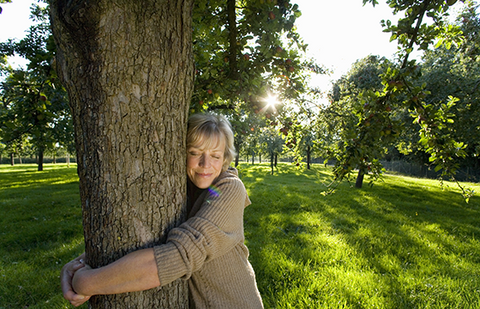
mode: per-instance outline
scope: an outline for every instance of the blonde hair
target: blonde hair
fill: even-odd
[[[187,139],[187,149],[191,147],[197,147],[201,144],[201,148],[216,148],[220,142],[223,136],[225,143],[224,160],[222,170],[223,173],[229,166],[236,154],[234,143],[234,134],[230,123],[223,115],[209,114],[195,114],[190,117],[188,122]]]

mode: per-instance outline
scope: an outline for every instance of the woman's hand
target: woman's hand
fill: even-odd
[[[80,269],[86,267],[86,264],[84,264],[83,259],[85,258],[85,254],[80,255],[80,256],[66,264],[62,269],[61,274],[61,286],[64,298],[70,302],[73,305],[77,307],[89,300],[90,296],[85,296],[77,294],[73,291],[72,281],[74,274]]]

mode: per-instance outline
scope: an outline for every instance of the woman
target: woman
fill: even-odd
[[[151,248],[135,251],[108,265],[97,269],[92,269],[82,262],[83,255],[63,267],[62,272],[62,288],[65,298],[77,306],[88,300],[92,295],[103,294],[114,294],[144,290],[159,286],[163,286],[179,278],[188,280],[191,300],[196,308],[264,308],[256,284],[253,269],[248,261],[248,250],[244,245],[243,222],[243,210],[250,202],[243,184],[239,178],[236,169],[228,168],[235,155],[233,132],[228,121],[222,116],[206,114],[197,114],[190,117],[188,126],[187,141],[188,209],[188,218],[186,222],[169,232],[166,243]]]

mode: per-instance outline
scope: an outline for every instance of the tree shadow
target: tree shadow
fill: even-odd
[[[335,237],[360,261],[364,261],[365,265],[358,265],[359,270],[370,272],[386,286],[385,297],[395,304],[415,303],[411,293],[427,294],[448,301],[450,296],[439,287],[435,290],[435,281],[438,286],[443,277],[462,282],[478,281],[480,226],[477,221],[480,216],[480,199],[476,196],[472,198],[470,204],[465,204],[459,196],[448,191],[440,192],[412,184],[407,186],[385,183],[361,190],[348,188],[342,184],[334,195],[322,196],[322,190],[313,193],[311,174],[289,177],[270,185],[268,176],[263,183],[248,184],[252,201],[261,202],[246,214],[246,233],[248,241],[253,244],[253,258],[256,271],[270,268],[268,259],[262,259],[262,250],[277,243],[290,244],[282,247],[282,253],[295,263],[306,265],[315,263],[321,272],[323,267],[335,265],[343,262],[338,260],[324,261],[318,260],[318,247],[333,248],[329,236]],[[423,284],[413,283],[407,287],[404,281],[406,276],[412,276]],[[318,226],[306,220],[308,216],[317,218]],[[318,184],[329,176],[325,174],[314,180]],[[466,288],[460,292],[467,298],[471,291]],[[312,237],[321,233],[320,240],[312,242]],[[274,274],[263,274],[268,277]]]

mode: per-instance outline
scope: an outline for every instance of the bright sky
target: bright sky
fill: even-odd
[[[398,50],[395,42],[389,43],[390,37],[389,33],[384,33],[380,23],[382,19],[396,21],[399,17],[392,15],[392,9],[382,2],[374,7],[370,4],[363,5],[361,0],[319,0],[315,1],[309,0],[292,0],[292,2],[297,3],[302,14],[297,20],[298,31],[308,45],[308,56],[314,58],[316,62],[333,71],[332,76],[321,76],[311,81],[323,90],[328,86],[330,80],[335,80],[347,73],[351,66],[356,60],[361,59],[369,55],[378,55],[393,59],[393,55]]]
[[[30,6],[33,1],[25,0],[15,0],[11,3],[6,3],[0,5],[4,11],[0,15],[0,42],[4,42],[11,38],[21,39],[26,35],[25,31],[29,28],[32,23],[29,19],[30,15]],[[17,67],[19,65],[24,65],[25,62],[21,59],[9,59],[9,63],[14,67]]]

